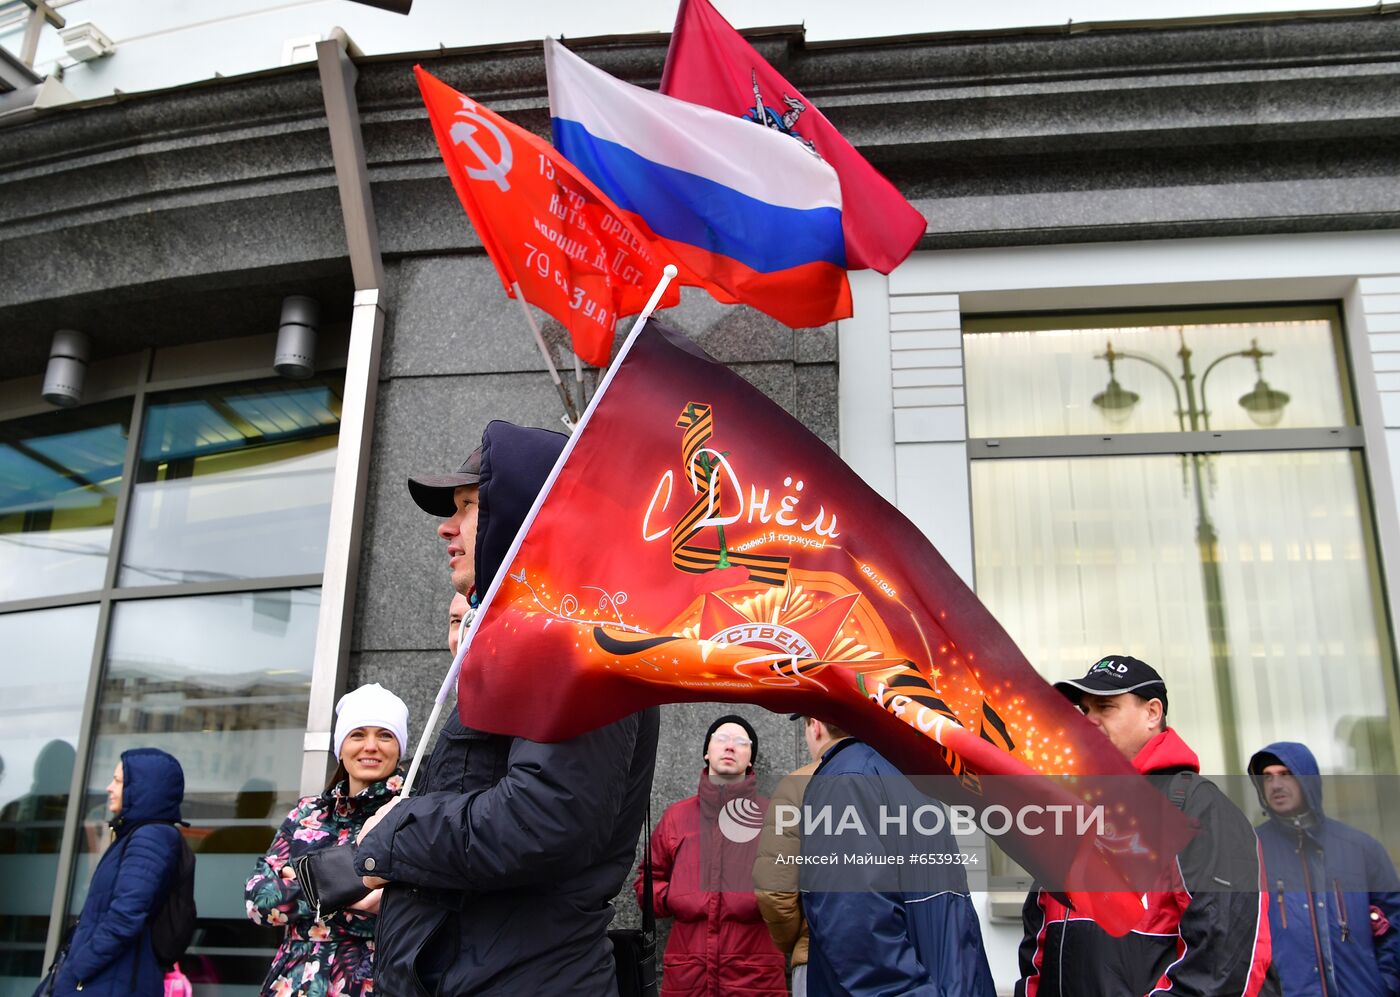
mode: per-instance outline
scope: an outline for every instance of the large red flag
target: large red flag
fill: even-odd
[[[672,256],[641,233],[613,203],[549,144],[415,67],[415,73],[450,179],[509,295],[517,281],[525,298],[568,328],[576,354],[594,366],[607,367],[618,318],[640,312]],[[661,304],[665,308],[679,302],[679,289],[673,286]]]
[[[652,704],[692,701],[740,701],[827,718],[876,747],[906,772],[945,775],[944,800],[985,812],[992,806],[1104,804],[1112,816],[1102,834],[1012,837],[1004,847],[1044,882],[1080,898],[1076,907],[1121,934],[1144,914],[1138,894],[1150,888],[1188,834],[1183,817],[1072,706],[1039,677],[995,620],[920,532],[789,414],[684,337],[651,325],[631,341],[610,372],[486,595],[467,642],[459,683],[459,714],[472,727],[547,741],[569,738]]]
[[[746,42],[707,0],[681,0],[661,81],[661,93],[758,121],[767,126],[805,139],[836,171],[840,181],[847,268],[871,268],[887,275],[911,253],[927,228],[926,219],[836,129],[830,121]]]

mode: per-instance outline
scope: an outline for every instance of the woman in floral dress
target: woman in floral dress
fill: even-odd
[[[398,697],[374,683],[344,695],[338,705],[334,747],[339,763],[324,793],[300,800],[279,829],[267,853],[260,859],[245,889],[247,914],[254,923],[283,927],[284,935],[262,989],[263,997],[366,997],[373,994],[373,940],[382,890],[376,890],[349,909],[320,913],[306,900],[293,868],[294,859],[314,850],[351,844],[367,819],[398,793],[403,781],[397,769],[407,741],[407,708]]]

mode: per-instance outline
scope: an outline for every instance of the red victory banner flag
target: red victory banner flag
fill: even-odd
[[[416,65],[415,74],[452,184],[510,296],[517,284],[526,300],[548,313],[568,329],[577,356],[596,366],[607,367],[618,318],[641,312],[671,255],[644,236],[612,202],[547,142],[468,98]],[[679,289],[673,286],[661,303],[665,308],[679,302]]]
[[[567,739],[654,704],[701,701],[744,702],[826,718],[875,747],[906,773],[941,775],[942,801],[986,812],[990,807],[1105,806],[1110,820],[1096,833],[1007,837],[1003,846],[1042,882],[1075,898],[1076,909],[1120,935],[1143,917],[1141,893],[1154,885],[1190,832],[1182,815],[1034,670],[989,612],[917,529],[794,418],[684,337],[653,324],[629,338],[542,491],[463,641],[458,703],[461,720],[472,727],[544,741]]]
[[[927,220],[836,130],[835,126],[749,44],[707,0],[681,0],[660,85],[661,93],[746,118],[802,140],[836,170],[840,185],[847,268],[874,269],[887,275],[911,253],[926,230]]]

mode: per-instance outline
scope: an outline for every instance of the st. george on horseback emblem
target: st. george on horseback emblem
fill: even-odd
[[[782,98],[784,108],[780,110],[765,103],[757,78],[756,70],[751,70],[751,76],[754,104],[744,112],[744,118],[779,132],[800,141],[813,155],[819,155],[812,142],[794,129],[799,118],[807,109],[807,105],[799,98],[783,93]]]

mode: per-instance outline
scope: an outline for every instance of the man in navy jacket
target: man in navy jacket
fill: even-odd
[[[804,732],[810,755],[819,763],[806,788],[801,809],[814,826],[805,828],[802,839],[801,898],[810,933],[807,993],[810,997],[874,997],[897,994],[907,997],[994,997],[995,990],[964,868],[953,860],[960,852],[955,838],[947,829],[925,836],[901,832],[883,819],[894,813],[906,815],[933,802],[875,749],[826,722],[808,716]],[[943,865],[883,864],[888,858],[910,858],[909,852],[939,854],[951,860]],[[832,820],[822,826],[823,814]]]
[[[1275,742],[1252,756],[1248,769],[1269,819],[1255,829],[1262,846],[1270,900],[1269,908],[1274,962],[1286,997],[1395,997],[1400,994],[1400,879],[1385,848],[1370,835],[1325,815],[1319,767],[1310,749],[1298,742]]]

